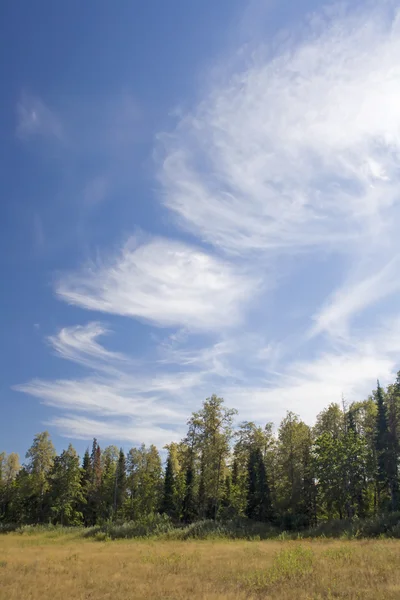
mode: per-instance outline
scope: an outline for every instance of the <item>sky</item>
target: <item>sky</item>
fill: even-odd
[[[187,418],[214,392],[239,411],[241,420],[278,423],[290,409],[310,424],[329,402],[364,400],[379,381],[387,386],[400,368],[400,1],[325,3],[315,0],[202,0],[69,2],[4,0],[0,10],[0,142],[0,356],[0,449],[25,453],[36,433],[48,428],[59,451],[71,441],[81,453],[93,438],[123,446],[155,443],[159,448],[184,436]]]

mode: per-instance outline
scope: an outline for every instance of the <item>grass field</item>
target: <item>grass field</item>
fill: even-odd
[[[185,542],[136,540],[122,541],[96,541],[84,539],[75,533],[40,532],[27,535],[15,533],[0,536],[0,600],[138,600],[145,599],[176,600],[180,599],[207,600],[267,598],[284,600],[295,599],[321,600],[334,598],[387,600],[400,598],[400,541],[385,540],[367,541],[189,541]]]

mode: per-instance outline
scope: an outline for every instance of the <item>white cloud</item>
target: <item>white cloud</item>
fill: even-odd
[[[110,261],[90,266],[78,273],[63,276],[58,283],[56,290],[60,297],[70,303],[92,310],[142,318],[162,326],[181,325],[195,329],[216,328],[232,325],[240,319],[240,307],[254,291],[255,281],[234,268],[230,264],[185,244],[164,239],[154,239],[148,243],[137,246],[131,241],[123,248],[121,253]]]
[[[22,94],[17,105],[17,120],[16,133],[19,138],[24,139],[28,139],[36,136],[43,137],[54,137],[60,139],[63,137],[63,129],[60,120],[40,98],[27,94]]]
[[[108,421],[98,421],[100,429],[91,429],[86,438],[93,437],[94,432],[110,440],[118,430],[118,438],[137,443],[144,441],[143,435],[153,429],[164,439],[173,432],[179,431],[183,433],[182,425],[186,422],[187,413],[182,406],[182,396],[199,382],[199,373],[181,372],[173,374],[166,372],[155,374],[144,361],[137,363],[118,353],[112,352],[100,345],[97,339],[108,332],[102,324],[93,322],[85,326],[64,328],[56,335],[48,338],[51,345],[62,358],[72,361],[92,370],[93,375],[79,379],[42,380],[36,379],[14,387],[18,391],[23,392],[40,399],[45,405],[69,412],[68,417],[54,417],[51,422],[64,436],[85,437],[85,430],[93,420],[82,415],[86,413]],[[109,418],[114,418],[108,430]]]
[[[319,246],[343,250],[361,235],[370,233],[372,220],[376,217],[385,221],[387,209],[397,202],[399,174],[397,166],[400,147],[400,35],[399,19],[390,20],[383,6],[342,18],[311,25],[301,42],[293,40],[271,57],[270,48],[260,48],[239,57],[245,66],[231,72],[229,78],[221,68],[220,81],[197,107],[180,122],[174,134],[165,138],[165,157],[161,174],[167,206],[178,214],[181,223],[203,238],[231,252],[296,248]]]
[[[385,385],[392,382],[396,372],[396,356],[358,351],[353,353],[344,351],[339,354],[329,353],[323,355],[315,361],[301,361],[293,363],[274,380],[254,385],[235,387],[225,387],[223,393],[231,405],[240,407],[241,419],[256,420],[261,422],[272,421],[277,425],[284,416],[287,410],[292,410],[311,425],[317,413],[332,402],[341,402],[342,394],[348,402],[364,400],[376,386],[377,377]]]
[[[76,439],[90,440],[93,436],[93,432],[96,432],[96,436],[102,440],[110,440],[114,442],[129,442],[144,443],[148,445],[153,444],[160,448],[172,441],[179,441],[182,436],[182,431],[149,425],[137,424],[129,422],[112,420],[102,421],[94,419],[83,418],[72,415],[68,415],[61,417],[57,417],[51,420],[48,424],[59,429],[61,433],[64,437],[72,437]]]
[[[104,368],[108,367],[110,363],[127,360],[122,354],[108,351],[96,341],[97,338],[110,332],[100,323],[92,322],[84,326],[77,326],[66,328],[62,328],[56,336],[49,336],[48,341],[60,356],[66,359],[71,360],[85,366],[95,368]]]
[[[157,403],[157,384],[153,385],[150,377],[138,381],[121,373],[114,378],[102,377],[95,377],[78,380],[69,379],[52,381],[34,380],[26,384],[18,385],[15,389],[32,395],[41,399],[46,405],[75,411],[92,413],[101,416],[124,416],[144,420],[150,420],[154,423],[160,422],[171,423],[178,422],[185,416],[178,406],[173,407],[171,398],[168,407],[166,399],[169,393],[166,389],[162,389],[165,403]]]
[[[311,332],[314,335],[323,332],[327,332],[333,337],[340,337],[348,335],[351,319],[360,314],[365,309],[383,299],[400,290],[400,276],[399,259],[397,255],[375,273],[354,281],[350,278],[339,290],[335,291],[334,295],[315,317],[315,324]]]

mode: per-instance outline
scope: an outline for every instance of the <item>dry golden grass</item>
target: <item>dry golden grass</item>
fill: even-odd
[[[190,599],[195,600],[250,599],[267,598],[283,600],[319,600],[333,598],[387,600],[400,599],[400,541],[293,541],[289,542],[275,541],[256,542],[200,541],[181,542],[140,540],[104,542],[84,540],[73,534],[60,535],[41,533],[32,535],[9,534],[0,537],[0,600],[137,600],[146,599],[175,600]]]

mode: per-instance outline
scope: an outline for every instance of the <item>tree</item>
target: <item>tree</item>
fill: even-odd
[[[355,424],[355,430],[360,439],[364,442],[366,455],[365,460],[365,475],[363,484],[362,501],[362,506],[358,513],[367,516],[375,514],[377,509],[378,501],[376,474],[377,468],[376,445],[376,433],[377,405],[374,398],[371,396],[366,400],[353,403],[350,408]]]
[[[346,431],[342,430],[338,437],[327,431],[319,436],[315,442],[314,450],[315,454],[315,470],[317,479],[321,513],[326,515],[330,518],[351,518],[357,515],[361,517],[365,516],[364,495],[367,477],[367,446],[365,440],[352,429]]]
[[[176,517],[176,502],[175,475],[173,462],[170,454],[169,453],[167,460],[164,479],[164,483],[163,498],[161,508],[161,512],[166,514],[172,517]]]
[[[314,435],[316,438],[328,432],[331,436],[336,437],[340,436],[343,432],[345,428],[345,415],[338,403],[331,403],[329,406],[318,414],[316,419],[316,423],[314,427]]]
[[[79,457],[70,443],[67,450],[62,451],[61,455],[56,457],[54,463],[50,477],[51,483],[51,490],[50,494],[51,500],[51,512],[53,522],[68,526],[81,524],[83,519],[82,513],[80,509],[84,501],[84,497],[82,489],[80,464]]]
[[[125,456],[122,447],[119,452],[115,481],[114,509],[114,515],[117,515],[122,509],[126,500],[127,488],[126,463]]]
[[[230,451],[230,443],[233,433],[233,418],[238,412],[234,409],[229,409],[224,406],[224,400],[214,394],[204,402],[201,410],[194,413],[189,421],[189,430],[194,432],[194,443],[193,450],[200,454],[201,473],[200,473],[199,496],[200,511],[205,515],[216,519],[220,503],[224,493],[223,486],[226,468],[226,461]]]
[[[277,488],[279,510],[288,527],[298,526],[297,523],[308,524],[309,518],[309,508],[307,504],[309,500],[304,494],[304,483],[309,474],[310,465],[307,457],[310,455],[312,438],[310,428],[292,412],[288,412],[286,416],[281,423],[278,433],[277,460],[278,479]]]
[[[84,512],[85,522],[89,525],[95,525],[100,517],[102,497],[101,498],[102,490],[102,458],[101,449],[95,437],[92,444],[92,448],[90,456],[90,462],[88,463],[86,453],[84,459],[84,470],[83,475],[86,479],[85,483],[84,492],[87,503],[86,509]]]
[[[264,459],[260,448],[256,446],[250,449],[250,454],[248,464],[248,484],[247,499],[246,514],[249,518],[260,521],[272,521],[272,506],[270,493],[265,466]]]
[[[275,440],[272,431],[272,423],[269,423],[263,428],[252,422],[244,422],[240,424],[235,436],[236,442],[233,449],[232,478],[232,497],[233,507],[236,513],[240,515],[248,512],[248,502],[249,468],[251,452],[259,450],[262,456],[264,462],[264,466],[270,475],[268,485],[270,498],[272,504],[274,494],[271,488],[275,489],[273,473],[275,460]]]
[[[196,519],[198,513],[197,508],[196,496],[195,489],[195,475],[193,461],[192,459],[187,468],[186,474],[185,485],[185,494],[183,504],[182,515],[184,523],[190,523]]]
[[[162,496],[162,466],[160,456],[156,447],[152,444],[148,449],[144,444],[139,448],[133,448],[129,450],[127,457],[127,485],[129,501],[126,511],[130,519],[137,519],[150,514],[158,512],[160,508]]]
[[[32,445],[25,455],[28,460],[26,469],[30,476],[29,480],[31,491],[31,499],[34,505],[33,509],[35,514],[35,522],[43,522],[45,515],[45,497],[50,488],[49,475],[53,467],[55,455],[56,455],[49,433],[46,431],[36,435]]]
[[[378,504],[380,509],[384,510],[387,505],[388,499],[389,471],[389,464],[390,460],[389,449],[389,435],[386,404],[385,406],[384,392],[378,381],[377,384],[376,395],[377,415],[376,426],[375,445],[377,464],[377,488]]]
[[[100,521],[110,520],[115,515],[114,507],[115,501],[115,490],[117,475],[117,469],[118,449],[114,446],[110,446],[105,448],[101,455],[101,480],[99,492],[99,502],[100,500],[99,517]]]
[[[399,478],[398,469],[400,454],[400,445],[399,441],[400,429],[400,371],[397,375],[396,382],[392,385],[388,387],[386,398],[387,398],[388,441],[388,480],[390,492],[390,500],[391,498],[390,508],[393,512],[399,510],[400,504]]]
[[[88,449],[86,449],[83,460],[81,471],[81,482],[82,494],[83,498],[80,510],[82,512],[84,523],[87,526],[94,523],[93,522],[92,508],[90,504],[90,497],[92,481],[93,477],[92,472],[92,466],[90,454]]]
[[[9,515],[9,508],[12,501],[16,478],[20,469],[19,458],[18,454],[14,453],[7,455],[4,452],[0,454],[0,520],[7,520]]]

